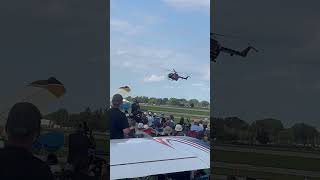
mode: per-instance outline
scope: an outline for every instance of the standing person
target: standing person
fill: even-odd
[[[83,128],[81,124],[79,124],[75,132],[69,135],[69,143],[68,148],[69,152],[68,153],[68,161],[67,159],[68,164],[72,165],[73,168],[77,162],[88,157],[88,152],[90,145],[90,141],[87,135],[84,134]]]
[[[122,139],[129,134],[130,131],[127,117],[126,116],[120,109],[120,107],[123,102],[123,97],[119,94],[115,94],[112,99],[112,108],[109,110],[111,122],[111,128],[110,139]]]
[[[17,179],[26,179],[44,180],[42,179],[50,180],[54,179],[49,166],[44,162],[34,156],[31,151],[33,144],[40,135],[42,115],[37,107],[30,103],[22,102],[14,105],[11,109],[9,113],[5,129],[8,139],[8,141],[3,149],[0,149],[0,179],[10,180]]]
[[[93,132],[94,131],[90,130],[89,140],[90,144],[89,144],[91,149],[95,149],[96,147],[96,143]]]
[[[139,110],[140,112],[140,106],[138,100],[138,98],[136,98],[135,97],[134,102],[131,106],[131,110],[132,114],[134,114],[138,113]]]
[[[88,135],[89,135],[90,130],[88,126],[86,121],[84,121],[83,124],[83,129],[85,134]]]

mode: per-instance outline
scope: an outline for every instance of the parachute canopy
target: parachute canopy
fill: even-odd
[[[53,77],[51,77],[47,80],[38,80],[33,82],[28,85],[30,86],[37,87],[46,89],[47,90],[58,98],[64,95],[66,91],[66,90],[63,84],[59,81]]]
[[[47,113],[49,105],[59,98],[63,96],[66,92],[66,90],[63,84],[55,78],[53,77],[48,78],[50,79],[44,80],[37,80],[32,82],[25,85],[10,97],[10,94],[6,101],[1,101],[0,118],[0,125],[4,125],[6,121],[8,114],[10,110],[13,105],[19,102],[28,102],[33,104],[38,107],[38,108],[41,112],[43,115]]]
[[[129,93],[131,91],[130,87],[126,86],[122,86],[124,87],[120,87],[119,90],[120,92]]]

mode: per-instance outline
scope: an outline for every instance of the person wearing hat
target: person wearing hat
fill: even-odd
[[[142,123],[138,123],[137,130],[135,132],[135,136],[139,138],[143,138],[145,135],[144,131],[143,133],[144,129],[144,124]]]
[[[144,124],[142,123],[138,123],[138,125],[137,129],[140,130],[144,130]]]
[[[38,108],[34,105],[30,103],[25,102],[21,102],[14,105],[9,112],[9,113],[5,128],[8,139],[8,141],[3,149],[0,149],[0,179],[40,179],[44,179],[53,180],[54,178],[49,166],[44,162],[36,157],[31,153],[32,149],[33,143],[35,143],[40,134],[41,126],[41,122],[42,116]]]
[[[203,131],[203,127],[200,126],[200,119],[195,119],[194,118],[193,123],[191,126],[190,130],[193,131],[198,132],[202,132]]]
[[[84,129],[82,124],[78,124],[76,131],[72,133],[68,136],[68,154],[67,161],[70,165],[74,167],[76,162],[80,159],[83,159],[87,157],[88,150],[90,147],[90,140],[88,136],[84,133]]]
[[[112,99],[112,107],[109,112],[110,114],[111,124],[111,128],[110,139],[122,139],[130,133],[130,131],[127,117],[126,116],[120,109],[120,107],[123,102],[123,97],[119,94],[115,94]]]
[[[175,136],[185,136],[185,134],[183,132],[183,126],[179,124],[178,123],[175,127]]]

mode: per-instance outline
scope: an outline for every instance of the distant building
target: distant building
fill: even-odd
[[[54,122],[50,120],[44,119],[42,119],[41,122],[41,127],[44,128],[52,128],[54,126]]]

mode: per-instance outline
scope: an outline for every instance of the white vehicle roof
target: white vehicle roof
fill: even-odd
[[[127,139],[111,140],[110,147],[110,175],[111,179],[118,179],[144,177],[152,175],[172,173],[177,172],[190,171],[210,168],[210,149],[209,145],[197,139],[183,136],[168,136],[170,137],[137,138]]]

